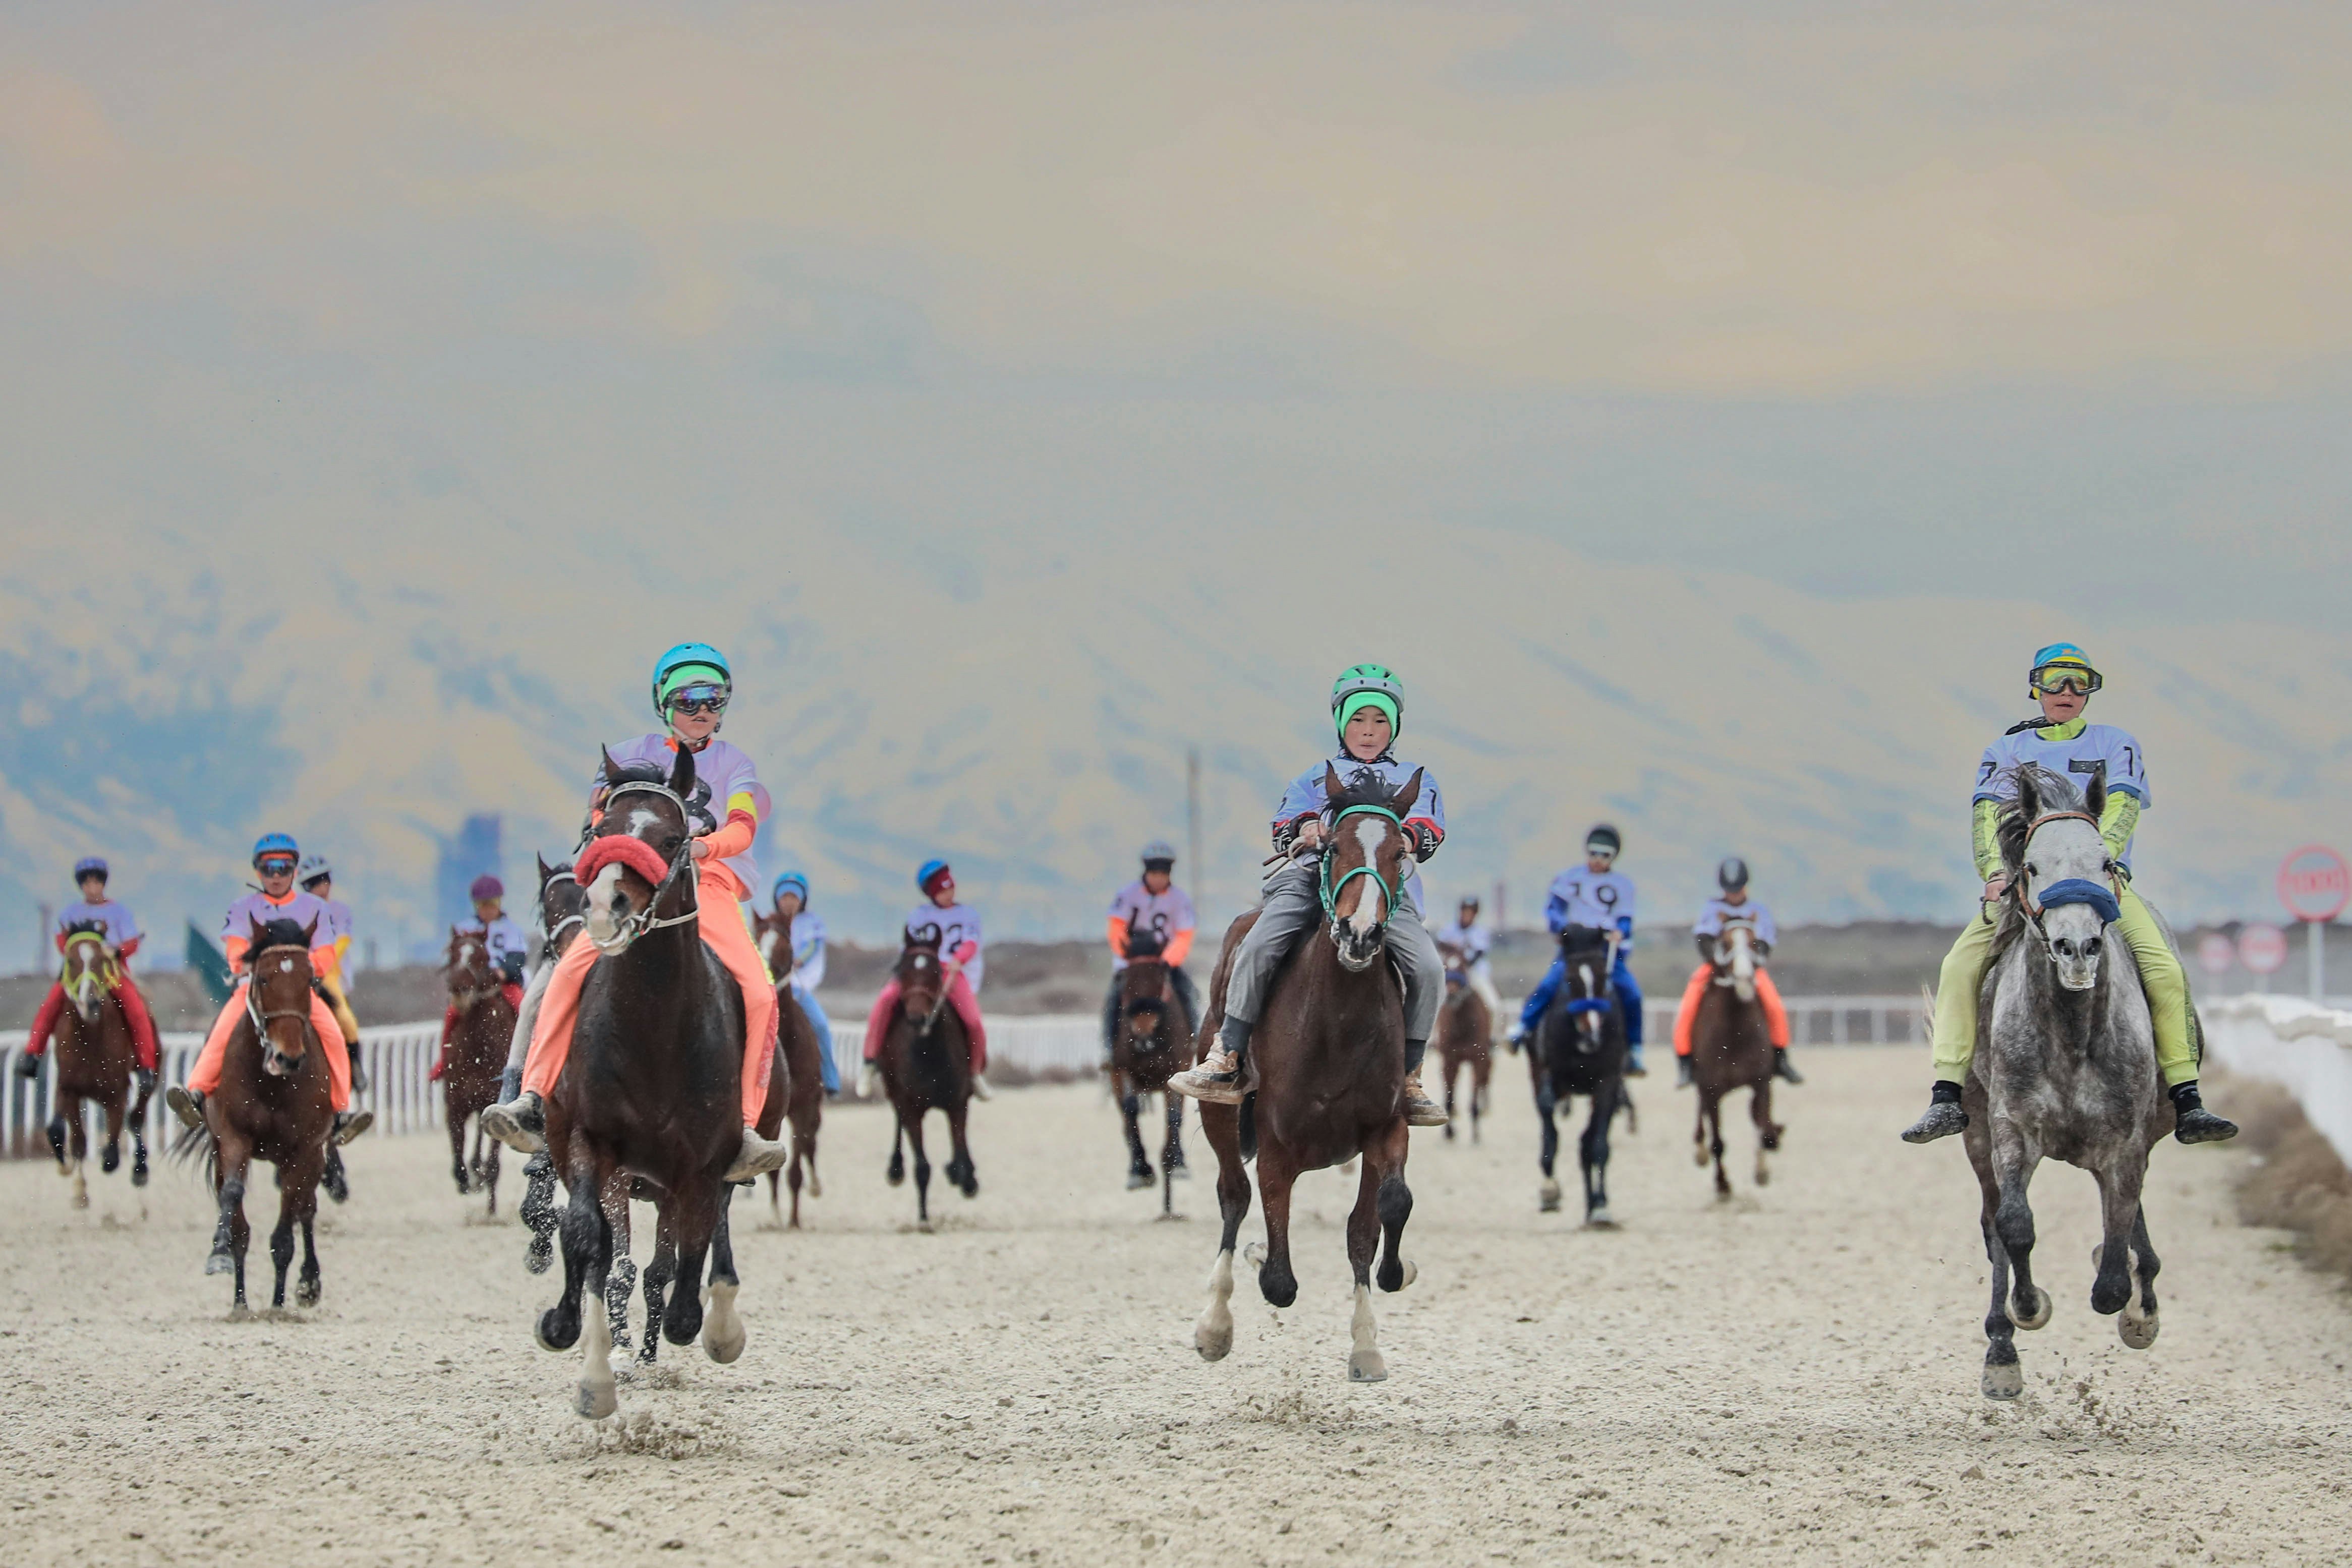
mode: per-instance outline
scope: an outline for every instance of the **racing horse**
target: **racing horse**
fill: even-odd
[[[1401,1239],[1413,1202],[1403,1175],[1410,1133],[1403,1115],[1404,1020],[1402,988],[1384,959],[1388,926],[1412,873],[1410,843],[1401,824],[1421,792],[1420,770],[1392,797],[1375,788],[1350,790],[1327,765],[1320,886],[1325,924],[1303,938],[1276,979],[1252,1035],[1242,1104],[1203,1103],[1202,1134],[1217,1155],[1222,1232],[1193,1343],[1204,1360],[1221,1361],[1232,1349],[1233,1249],[1252,1196],[1246,1162],[1255,1157],[1266,1230],[1265,1246],[1251,1249],[1262,1294],[1276,1308],[1290,1306],[1298,1291],[1289,1255],[1290,1198],[1297,1175],[1361,1157],[1359,1195],[1345,1233],[1355,1283],[1349,1379],[1370,1383],[1387,1377],[1369,1293],[1375,1251],[1385,1236],[1377,1282],[1391,1293],[1412,1283],[1417,1271],[1401,1254]],[[1256,918],[1255,910],[1237,918],[1226,932],[1194,1055],[1206,1056],[1222,1023],[1234,956]]]
[[[60,979],[68,1004],[53,1034],[53,1113],[46,1131],[61,1176],[73,1181],[73,1207],[85,1209],[89,1204],[84,1166],[89,1152],[84,1103],[101,1108],[107,1130],[100,1155],[101,1171],[111,1175],[121,1164],[120,1144],[127,1115],[133,1144],[132,1184],[143,1187],[150,1177],[144,1133],[147,1106],[154,1086],[152,1075],[140,1073],[129,1021],[114,991],[121,978],[120,958],[109,945],[102,922],[77,922],[67,928]]]
[[[901,1139],[912,1146],[920,1229],[929,1230],[928,1191],[930,1170],[922,1138],[922,1119],[928,1110],[937,1109],[948,1119],[952,1151],[944,1175],[968,1199],[978,1196],[978,1180],[967,1143],[966,1121],[971,1082],[969,1037],[961,1019],[948,1003],[938,926],[908,927],[894,973],[901,998],[886,1029],[877,1064],[896,1117],[893,1150],[886,1173],[893,1186],[906,1179]]]
[[[1173,1218],[1172,1181],[1186,1171],[1181,1142],[1184,1099],[1165,1090],[1167,1079],[1186,1065],[1181,1045],[1186,1036],[1178,1021],[1184,1010],[1164,956],[1165,942],[1160,934],[1130,919],[1108,1071],[1117,1090],[1130,1160],[1127,1186],[1132,1190],[1152,1186],[1155,1175],[1147,1155],[1139,1127],[1142,1096],[1158,1091],[1165,1103],[1166,1136],[1161,1151],[1162,1218]]]
[[[1439,1058],[1448,1121],[1444,1133],[1448,1142],[1456,1137],[1453,1120],[1458,1079],[1465,1069],[1470,1073],[1470,1088],[1465,1099],[1472,1143],[1479,1140],[1479,1121],[1486,1110],[1492,1067],[1492,1016],[1483,998],[1469,985],[1462,948],[1440,941],[1439,949],[1446,963],[1445,994],[1433,1046]]]
[[[470,1191],[469,1177],[487,1190],[488,1216],[495,1217],[501,1145],[476,1124],[471,1160],[466,1151],[467,1124],[498,1099],[501,1078],[515,1029],[517,1009],[507,1000],[499,970],[492,962],[486,936],[452,928],[443,967],[445,984],[457,1015],[442,1083],[454,1180],[460,1195]]]
[[[537,1341],[548,1350],[564,1351],[583,1339],[583,1293],[602,1298],[605,1311],[585,1312],[585,1364],[573,1408],[585,1418],[601,1418],[617,1408],[610,1323],[625,1312],[635,1271],[629,1258],[630,1197],[638,1182],[653,1196],[668,1248],[647,1275],[647,1340],[658,1331],[676,1345],[700,1339],[713,1362],[733,1363],[747,1343],[727,1218],[733,1189],[723,1179],[740,1145],[740,1091],[745,1004],[732,976],[701,939],[688,800],[695,785],[694,753],[681,747],[664,783],[626,777],[606,754],[603,777],[615,781],[574,871],[587,890],[584,932],[602,955],[585,976],[569,1060],[547,1106],[547,1145],[569,1191],[561,1230],[565,1281],[556,1302],[537,1319]],[[698,1295],[709,1260],[708,1315]]]
[[[500,1098],[510,1098],[520,1085],[522,1061],[528,1047],[527,1031],[535,995],[542,992],[556,959],[578,938],[584,923],[585,895],[570,862],[553,867],[535,854],[539,881],[539,946],[535,955],[539,967],[526,993],[523,1015],[516,1019],[514,1039],[508,1056],[508,1082],[501,1081]],[[553,1201],[555,1184],[553,1161],[548,1150],[542,1148],[531,1155],[523,1168],[526,1186],[518,1214],[531,1235],[526,1249],[526,1268],[533,1274],[546,1271],[551,1261],[553,1239],[560,1221]]]
[[[2129,1349],[2148,1349],[2158,1334],[2158,1309],[2152,1284],[2160,1266],[2150,1241],[2141,1198],[2148,1153],[2171,1129],[2173,1116],[2157,1068],[2153,1021],[2129,945],[2105,936],[2120,912],[2113,890],[2117,869],[2098,830],[2106,789],[2096,773],[2081,794],[2059,776],[2029,767],[2019,773],[2017,798],[2003,807],[1996,829],[2008,885],[1981,997],[1976,1050],[1963,1093],[1964,1144],[1981,1188],[1980,1221],[1992,1274],[1981,1392],[1992,1400],[2014,1399],[2023,1388],[2012,1331],[2043,1327],[2053,1311],[2049,1294],[2033,1282],[2030,1262],[2036,1232],[2026,1193],[2040,1160],[2053,1157],[2092,1173],[2101,1192],[2103,1241],[2094,1250],[2093,1311],[2120,1315],[2118,1335]]]
[[[1528,1057],[1535,1103],[1541,1124],[1539,1208],[1553,1213],[1560,1207],[1561,1189],[1553,1173],[1559,1140],[1553,1113],[1567,1109],[1575,1094],[1590,1097],[1590,1116],[1578,1144],[1587,1226],[1613,1226],[1606,1186],[1611,1122],[1625,1098],[1622,1076],[1628,1055],[1624,1019],[1611,985],[1615,935],[1603,929],[1570,925],[1558,938],[1565,964],[1565,979],[1529,1041]]]
[[[800,1202],[804,1177],[811,1197],[822,1197],[822,1184],[816,1169],[816,1150],[824,1099],[820,1046],[817,1035],[792,983],[794,957],[790,915],[754,915],[755,940],[774,979],[779,1006],[779,1047],[790,1075],[791,1092],[785,1103],[785,1116],[793,1130],[788,1171],[769,1173],[772,1215],[779,1208],[779,1186],[788,1178],[791,1194],[790,1228],[801,1228]]]
[[[1766,1014],[1757,991],[1753,922],[1730,919],[1713,940],[1701,936],[1702,952],[1715,971],[1691,1018],[1691,1075],[1697,1096],[1694,1163],[1704,1169],[1712,1158],[1717,1198],[1729,1199],[1733,1190],[1724,1166],[1720,1104],[1727,1094],[1744,1086],[1751,1091],[1750,1108],[1759,1140],[1753,1170],[1757,1186],[1769,1185],[1769,1154],[1778,1150],[1785,1126],[1772,1121],[1771,1105],[1775,1060]]]
[[[249,922],[249,981],[242,993],[246,1006],[226,1048],[218,1089],[205,1098],[203,1128],[188,1130],[174,1145],[175,1156],[190,1157],[202,1146],[216,1193],[219,1218],[205,1274],[234,1272],[234,1309],[246,1309],[246,1262],[250,1232],[243,1206],[251,1163],[257,1158],[275,1165],[281,1208],[269,1242],[275,1274],[272,1307],[283,1308],[296,1224],[300,1227],[304,1257],[296,1290],[298,1306],[315,1306],[323,1292],[313,1233],[318,1193],[333,1123],[331,1078],[321,1051],[344,1049],[343,1041],[322,1042],[310,1026],[312,972],[310,956],[317,925]]]

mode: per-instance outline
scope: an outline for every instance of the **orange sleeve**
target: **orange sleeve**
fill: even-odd
[[[724,859],[742,854],[751,847],[756,834],[757,822],[749,812],[730,811],[722,827],[705,837],[712,858]]]
[[[246,956],[250,945],[249,938],[227,934],[223,940],[225,953],[233,972],[244,970]]]
[[[1180,966],[1186,960],[1194,941],[1195,930],[1187,928],[1175,933],[1166,946],[1163,955],[1165,961],[1171,966]]]
[[[1127,956],[1127,946],[1128,931],[1126,922],[1115,914],[1107,917],[1107,936],[1110,946],[1115,955],[1123,958]]]
[[[340,970],[340,950],[331,943],[311,949],[310,956],[314,976],[323,977],[339,976]]]

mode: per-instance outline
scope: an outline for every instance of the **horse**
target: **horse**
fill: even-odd
[[[817,1035],[792,983],[794,958],[790,915],[754,915],[755,939],[775,980],[779,1009],[779,1045],[790,1074],[791,1092],[784,1113],[793,1130],[789,1171],[769,1173],[772,1215],[779,1209],[779,1185],[788,1180],[791,1196],[789,1228],[801,1228],[800,1202],[804,1176],[811,1197],[822,1197],[822,1184],[816,1168],[816,1150],[824,1099],[820,1046]]]
[[[1154,1172],[1147,1156],[1139,1124],[1142,1095],[1158,1091],[1164,1100],[1166,1134],[1161,1154],[1162,1218],[1172,1218],[1172,1179],[1186,1173],[1181,1141],[1184,1099],[1165,1090],[1167,1079],[1186,1065],[1180,1045],[1184,1037],[1177,1021],[1182,1011],[1170,967],[1163,958],[1165,941],[1157,932],[1130,919],[1108,1070],[1118,1092],[1130,1162],[1126,1186],[1130,1191],[1154,1185]]]
[[[971,1081],[969,1038],[961,1019],[948,1003],[945,976],[940,955],[942,936],[936,925],[906,929],[901,952],[893,971],[901,997],[886,1030],[877,1062],[896,1118],[893,1149],[886,1177],[895,1186],[906,1179],[900,1140],[911,1145],[918,1197],[919,1228],[929,1231],[928,1190],[930,1169],[921,1137],[924,1113],[936,1108],[947,1117],[952,1153],[943,1174],[969,1199],[976,1197],[980,1186],[967,1141],[966,1122]]]
[[[1492,1067],[1492,1015],[1485,1001],[1469,984],[1461,948],[1441,942],[1438,948],[1446,960],[1445,995],[1433,1047],[1439,1058],[1448,1121],[1444,1134],[1449,1142],[1456,1136],[1453,1122],[1456,1086],[1461,1072],[1466,1069],[1471,1076],[1470,1093],[1465,1097],[1472,1142],[1478,1142],[1480,1119],[1486,1110]]]
[[[87,1208],[89,1200],[83,1166],[88,1153],[88,1134],[82,1112],[86,1102],[102,1108],[107,1131],[100,1155],[101,1170],[110,1175],[120,1167],[120,1140],[127,1119],[133,1142],[132,1184],[143,1187],[149,1180],[148,1152],[144,1134],[147,1107],[153,1087],[152,1076],[138,1076],[136,1051],[125,1013],[114,992],[121,977],[119,956],[110,946],[101,922],[78,922],[68,927],[60,978],[68,1004],[53,1034],[53,1114],[46,1131],[61,1176],[74,1182],[73,1207]],[[137,1084],[135,1103],[131,1090],[135,1078]]]
[[[1604,1228],[1614,1225],[1606,1188],[1610,1126],[1625,1096],[1622,1076],[1628,1055],[1624,1020],[1612,988],[1614,935],[1597,928],[1570,925],[1558,938],[1566,965],[1565,979],[1529,1041],[1528,1062],[1541,1131],[1539,1209],[1555,1213],[1560,1206],[1561,1189],[1553,1174],[1559,1139],[1553,1115],[1578,1093],[1590,1097],[1590,1115],[1578,1145],[1587,1226]]]
[[[467,1123],[496,1101],[516,1023],[516,1008],[507,1000],[499,970],[492,962],[486,936],[451,927],[444,965],[445,983],[457,1016],[442,1084],[455,1182],[459,1194],[469,1192],[469,1176],[488,1191],[488,1215],[495,1218],[501,1145],[475,1125],[473,1158],[466,1157]]]
[[[1727,1094],[1745,1085],[1751,1092],[1750,1110],[1759,1138],[1753,1177],[1759,1187],[1769,1185],[1769,1154],[1779,1149],[1785,1126],[1771,1120],[1771,1102],[1775,1061],[1766,1015],[1758,995],[1752,925],[1745,920],[1727,922],[1707,955],[1716,973],[1692,1015],[1691,1074],[1698,1099],[1695,1134],[1694,1163],[1704,1169],[1713,1157],[1717,1198],[1729,1199],[1733,1190],[1725,1170],[1720,1106]]]
[[[1289,1255],[1290,1198],[1297,1175],[1361,1157],[1359,1195],[1345,1232],[1354,1285],[1349,1381],[1378,1382],[1388,1375],[1378,1343],[1369,1285],[1376,1247],[1386,1239],[1377,1277],[1381,1291],[1394,1292],[1412,1283],[1418,1270],[1401,1257],[1402,1234],[1413,1203],[1403,1176],[1410,1134],[1403,1114],[1404,1019],[1402,988],[1383,958],[1388,925],[1412,873],[1410,842],[1401,824],[1421,792],[1420,770],[1392,798],[1372,787],[1350,791],[1327,765],[1320,886],[1326,923],[1291,955],[1266,999],[1247,1054],[1244,1100],[1240,1105],[1203,1103],[1202,1128],[1218,1160],[1222,1232],[1193,1343],[1204,1360],[1222,1361],[1233,1345],[1233,1250],[1252,1196],[1246,1162],[1255,1156],[1265,1211],[1265,1244],[1251,1249],[1262,1294],[1276,1308],[1292,1305],[1298,1291]],[[1255,910],[1235,919],[1225,934],[1194,1056],[1205,1058],[1218,1034],[1235,953],[1257,917]]]
[[[745,1003],[732,975],[701,940],[688,800],[696,781],[693,752],[681,747],[665,783],[629,779],[613,784],[577,869],[588,884],[584,931],[603,955],[585,976],[571,1052],[556,1094],[547,1098],[547,1143],[569,1192],[561,1227],[565,1281],[557,1301],[536,1320],[537,1343],[557,1352],[583,1340],[583,1291],[603,1297],[605,1312],[584,1313],[585,1364],[573,1406],[583,1418],[599,1419],[617,1408],[610,1323],[625,1312],[635,1271],[629,1256],[631,1192],[639,1180],[658,1196],[659,1227],[670,1243],[646,1272],[647,1340],[658,1328],[676,1345],[700,1339],[712,1361],[728,1364],[741,1355],[748,1335],[734,1300],[740,1288],[727,1219],[732,1189],[723,1179],[740,1147],[740,1090]],[[708,1315],[697,1294],[709,1259]],[[604,777],[622,773],[606,754]]]
[[[2105,939],[2105,927],[2117,916],[2111,890],[2117,869],[2097,827],[2105,800],[2105,780],[2095,772],[2082,793],[2055,774],[2030,767],[2019,772],[2017,798],[2002,808],[1997,831],[2008,887],[1981,996],[1976,1051],[1963,1093],[1964,1145],[1980,1186],[1982,1229],[1992,1276],[1981,1391],[1989,1399],[2014,1399],[2023,1388],[2012,1331],[2043,1327],[2053,1312],[2050,1296],[2033,1282],[2030,1263],[2036,1230],[2026,1194],[2033,1173],[2044,1156],[2092,1172],[2102,1194],[2103,1240],[2094,1250],[2093,1311],[2120,1315],[2118,1335],[2127,1348],[2147,1349],[2158,1336],[2158,1309],[2152,1283],[2161,1265],[2152,1249],[2141,1199],[2148,1153],[2171,1130],[2172,1113],[2157,1069],[2152,1019],[2130,946]]]
[[[323,1043],[310,1027],[311,950],[317,923],[297,927],[290,920],[250,921],[246,1009],[226,1047],[218,1089],[205,1099],[205,1127],[184,1134],[174,1146],[175,1156],[190,1157],[202,1146],[219,1207],[215,1238],[205,1273],[234,1272],[234,1309],[246,1310],[246,1261],[250,1232],[243,1207],[249,1166],[256,1158],[275,1164],[281,1209],[269,1243],[275,1275],[272,1308],[283,1308],[296,1224],[300,1226],[304,1256],[295,1294],[298,1306],[313,1307],[323,1294],[314,1235],[317,1197],[334,1118],[330,1073],[320,1053],[343,1042]]]
[[[584,923],[585,894],[570,863],[553,867],[535,854],[539,881],[540,948],[536,956],[542,972],[548,970],[579,936]],[[542,1149],[530,1157],[524,1168],[526,1186],[518,1214],[531,1235],[526,1249],[526,1269],[533,1274],[544,1272],[551,1265],[559,1217],[553,1202],[555,1184],[554,1165],[549,1151]],[[501,1093],[509,1096],[520,1083],[521,1051],[528,1050],[521,1019],[516,1022],[516,1039],[507,1057],[512,1083],[501,1082]]]

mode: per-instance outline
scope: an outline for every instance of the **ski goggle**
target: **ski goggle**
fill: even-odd
[[[2053,695],[2067,692],[2086,695],[2102,689],[2103,680],[2096,671],[2079,664],[2049,664],[2032,671],[2029,678],[2032,690],[2041,694]]]
[[[708,713],[716,715],[723,713],[728,706],[728,695],[723,689],[711,685],[698,685],[681,688],[670,696],[667,705],[670,711],[693,716]]]
[[[1615,849],[1601,843],[1591,843],[1584,848],[1588,858],[1595,858],[1612,862],[1618,852]]]
[[[292,858],[264,857],[256,862],[257,872],[266,876],[291,876],[297,869],[297,862]]]

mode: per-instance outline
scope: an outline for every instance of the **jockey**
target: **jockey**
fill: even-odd
[[[293,837],[281,832],[265,833],[255,844],[251,862],[260,880],[260,886],[230,904],[222,925],[222,946],[238,983],[214,1022],[183,1087],[175,1085],[166,1091],[166,1103],[191,1131],[204,1126],[204,1100],[218,1087],[226,1051],[240,1021],[247,1015],[252,932],[281,922],[311,931],[310,957],[314,977],[335,976],[338,963],[326,904],[316,896],[295,888],[299,851]],[[320,987],[313,985],[308,1022],[320,1043],[330,1078],[331,1103],[335,1114],[331,1143],[347,1144],[365,1131],[374,1119],[373,1111],[350,1112],[352,1087],[350,1045]]]
[[[530,941],[521,926],[503,913],[503,884],[497,876],[486,873],[476,878],[468,888],[475,918],[454,926],[456,934],[482,937],[491,964],[502,976],[500,988],[508,1003],[520,1014],[524,996],[523,978]],[[427,1080],[438,1081],[446,1071],[452,1038],[460,1015],[454,1000],[446,1008],[438,1054]]]
[[[1631,878],[1612,869],[1622,842],[1614,826],[1601,822],[1587,834],[1585,866],[1562,871],[1551,885],[1546,911],[1547,926],[1556,937],[1572,925],[1617,933],[1618,936],[1611,982],[1623,1021],[1628,1050],[1626,1077],[1646,1077],[1643,1058],[1644,1001],[1626,958],[1633,943],[1635,889]],[[1528,995],[1507,1039],[1515,1044],[1526,1039],[1544,1015],[1566,976],[1566,957],[1557,955],[1535,989]]]
[[[1362,783],[1401,791],[1416,769],[1397,760],[1389,747],[1401,729],[1403,694],[1401,681],[1384,666],[1366,663],[1348,668],[1334,683],[1329,705],[1340,750],[1294,779],[1277,806],[1270,832],[1281,863],[1264,883],[1259,917],[1234,954],[1218,1044],[1198,1065],[1168,1080],[1168,1089],[1206,1101],[1238,1104],[1244,1098],[1246,1047],[1268,992],[1298,938],[1322,920],[1319,871],[1314,860],[1322,841],[1326,769],[1333,769],[1350,788]],[[1423,1091],[1418,1075],[1443,998],[1443,959],[1420,915],[1421,883],[1416,870],[1393,904],[1385,952],[1402,971],[1405,1020],[1404,1119],[1412,1125],[1444,1126],[1447,1114]],[[1412,814],[1402,823],[1415,862],[1426,862],[1445,837],[1444,810],[1434,774],[1423,768],[1421,791]]]
[[[1157,840],[1141,849],[1141,875],[1115,894],[1107,914],[1107,937],[1113,955],[1113,973],[1103,1008],[1103,1051],[1108,1062],[1120,1016],[1121,976],[1129,965],[1128,949],[1130,930],[1139,928],[1155,934],[1185,1017],[1188,1040],[1198,1026],[1198,997],[1193,982],[1182,967],[1194,942],[1197,920],[1189,896],[1171,883],[1175,853],[1173,846]]]
[[[297,872],[298,885],[325,904],[333,934],[337,958],[335,973],[317,977],[348,1043],[352,1059],[352,1082],[355,1090],[364,1092],[367,1086],[362,1063],[360,1027],[347,997],[342,977],[348,971],[349,953],[353,940],[354,918],[349,905],[333,898],[333,871],[326,855],[312,855],[303,858]]]
[[[778,876],[772,895],[775,914],[792,920],[793,966],[790,980],[797,1002],[812,1025],[819,1043],[822,1083],[827,1096],[837,1096],[840,1087],[830,1020],[814,995],[824,980],[826,966],[826,931],[823,917],[807,909],[811,887],[805,874],[794,869]]]
[[[2151,1012],[2158,1067],[2177,1113],[2176,1139],[2187,1145],[2234,1137],[2238,1127],[2204,1108],[2198,1089],[2196,1048],[2191,1034],[2186,975],[2155,915],[2131,885],[2130,852],[2137,823],[2151,801],[2144,751],[2133,735],[2114,727],[2088,724],[2081,716],[2104,680],[2080,647],[2061,642],[2036,652],[2028,685],[2043,716],[2014,726],[1985,748],[1979,768],[1973,802],[1975,865],[1985,884],[1977,916],[1969,921],[1943,964],[1935,1005],[1933,1062],[1936,1078],[1927,1112],[1901,1135],[1906,1142],[1924,1143],[1961,1131],[1968,1124],[1961,1095],[1976,1045],[1980,988],[2000,922],[2000,902],[2008,887],[1997,835],[2000,804],[2016,798],[2018,771],[2035,765],[2061,777],[2103,777],[2105,793],[2099,829],[2112,860],[2119,917],[2113,925],[2131,950]]]
[[[1790,1035],[1785,1005],[1763,962],[1777,941],[1777,927],[1769,910],[1748,894],[1749,870],[1744,860],[1734,855],[1718,864],[1720,896],[1707,901],[1692,930],[1701,962],[1687,981],[1676,1015],[1674,1038],[1678,1088],[1690,1086],[1694,1026],[1697,1007],[1714,973],[1713,956],[1717,940],[1730,925],[1748,925],[1756,965],[1754,981],[1757,997],[1763,1007],[1776,1074],[1792,1084],[1805,1082],[1787,1057]]]
[[[741,1181],[779,1168],[790,1155],[787,1144],[764,1138],[756,1131],[772,1072],[779,1017],[773,982],[752,941],[740,910],[759,875],[751,852],[760,821],[770,805],[751,760],[740,749],[716,737],[731,696],[731,673],[720,652],[706,643],[682,643],[662,653],[652,673],[651,702],[667,727],[608,751],[617,765],[649,764],[668,770],[681,747],[694,754],[697,779],[688,805],[696,872],[699,936],[740,988],[747,1026],[740,1071],[741,1144],[725,1180]],[[583,986],[599,954],[594,943],[573,941],[557,961],[535,1018],[519,1094],[484,1113],[483,1126],[520,1153],[536,1153],[544,1144],[544,1099],[559,1082],[571,1048]],[[608,784],[601,768],[592,785],[591,812],[599,810]]]
[[[932,859],[918,869],[917,884],[928,902],[909,913],[903,925],[909,933],[935,927],[940,932],[949,1002],[965,1027],[969,1040],[972,1096],[985,1101],[993,1097],[985,1079],[986,1035],[976,997],[984,971],[982,925],[977,912],[958,902],[952,870],[945,860]],[[870,1012],[865,1039],[859,1098],[872,1098],[882,1092],[878,1058],[901,991],[895,977],[885,983]]]
[[[54,942],[62,956],[68,933],[77,925],[100,927],[115,962],[114,995],[124,1015],[137,1054],[140,1090],[151,1088],[157,1062],[158,1039],[150,1010],[129,972],[128,960],[138,949],[143,937],[131,913],[123,905],[106,897],[110,869],[103,858],[87,857],[75,864],[74,875],[81,895],[80,901],[63,909],[57,918]],[[33,1078],[67,1003],[62,979],[52,985],[36,1014],[25,1051],[16,1068],[19,1077]]]
[[[1491,1019],[1503,1017],[1503,1007],[1492,977],[1490,955],[1493,938],[1480,921],[1481,903],[1477,896],[1465,894],[1459,902],[1455,923],[1435,932],[1434,939],[1442,952],[1450,947],[1461,955],[1461,969],[1466,984],[1487,1006]]]

